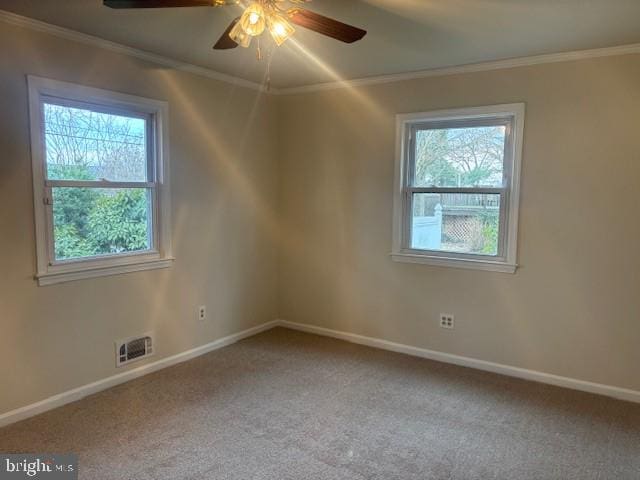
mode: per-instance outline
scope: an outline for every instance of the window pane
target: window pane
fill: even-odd
[[[506,131],[505,126],[491,126],[489,127],[452,128],[420,130],[416,131],[414,186],[427,187],[433,186],[444,187],[502,187],[503,177],[504,151]]]
[[[411,249],[418,249],[495,256],[498,254],[500,195],[496,194],[421,194],[413,194]]]
[[[44,103],[45,148],[48,179],[63,180],[99,180],[104,179],[112,181],[147,181],[146,121],[143,119],[96,112],[90,110]]]
[[[53,215],[55,258],[59,260],[150,250],[152,244],[150,230],[151,209],[150,190],[146,189],[53,188]]]

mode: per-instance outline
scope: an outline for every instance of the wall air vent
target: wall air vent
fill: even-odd
[[[119,367],[150,356],[153,354],[153,335],[150,333],[140,337],[134,337],[122,340],[116,342],[116,366]]]

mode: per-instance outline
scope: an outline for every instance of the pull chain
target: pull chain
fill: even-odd
[[[270,91],[271,87],[271,64],[274,56],[275,50],[275,48],[273,48],[267,52],[267,66],[265,78],[266,88],[267,91]]]
[[[256,53],[257,57],[257,60],[260,61],[262,60],[262,54],[260,40],[260,36],[259,38],[258,36],[257,41],[258,44]]]

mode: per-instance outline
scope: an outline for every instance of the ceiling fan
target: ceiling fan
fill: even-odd
[[[195,7],[200,6],[220,7],[227,5],[240,5],[245,8],[241,16],[234,19],[213,48],[219,50],[233,49],[239,45],[246,48],[250,45],[252,38],[260,36],[267,29],[278,47],[294,34],[295,29],[291,23],[346,43],[353,43],[363,38],[367,32],[361,29],[324,16],[303,8],[293,6],[289,9],[287,4],[302,4],[312,0],[252,0],[245,6],[246,2],[239,0],[104,0],[104,5],[115,9],[141,8]]]

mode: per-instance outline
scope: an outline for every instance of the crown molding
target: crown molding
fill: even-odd
[[[602,57],[615,56],[640,53],[640,43],[611,47],[522,57],[486,62],[476,63],[411,72],[368,77],[357,79],[322,83],[297,87],[283,88],[271,93],[279,95],[286,95],[310,93],[339,89],[391,83],[424,78],[442,76],[480,72],[553,63],[581,60]]]
[[[0,21],[108,50],[114,52],[134,57],[178,70],[213,79],[233,85],[275,95],[292,95],[391,83],[424,78],[488,71],[596,58],[640,53],[640,43],[618,46],[513,58],[501,60],[468,64],[410,72],[367,77],[341,81],[336,81],[293,87],[276,88],[272,87],[268,90],[264,85],[210,69],[131,47],[97,37],[16,14],[0,9]]]
[[[44,22],[3,10],[0,10],[0,21],[10,24],[49,34],[69,40],[101,48],[110,51],[130,56],[177,70],[220,81],[236,86],[247,88],[262,92],[267,92],[266,87],[257,83],[210,69],[131,47],[94,36]],[[270,93],[274,92],[273,88]]]

